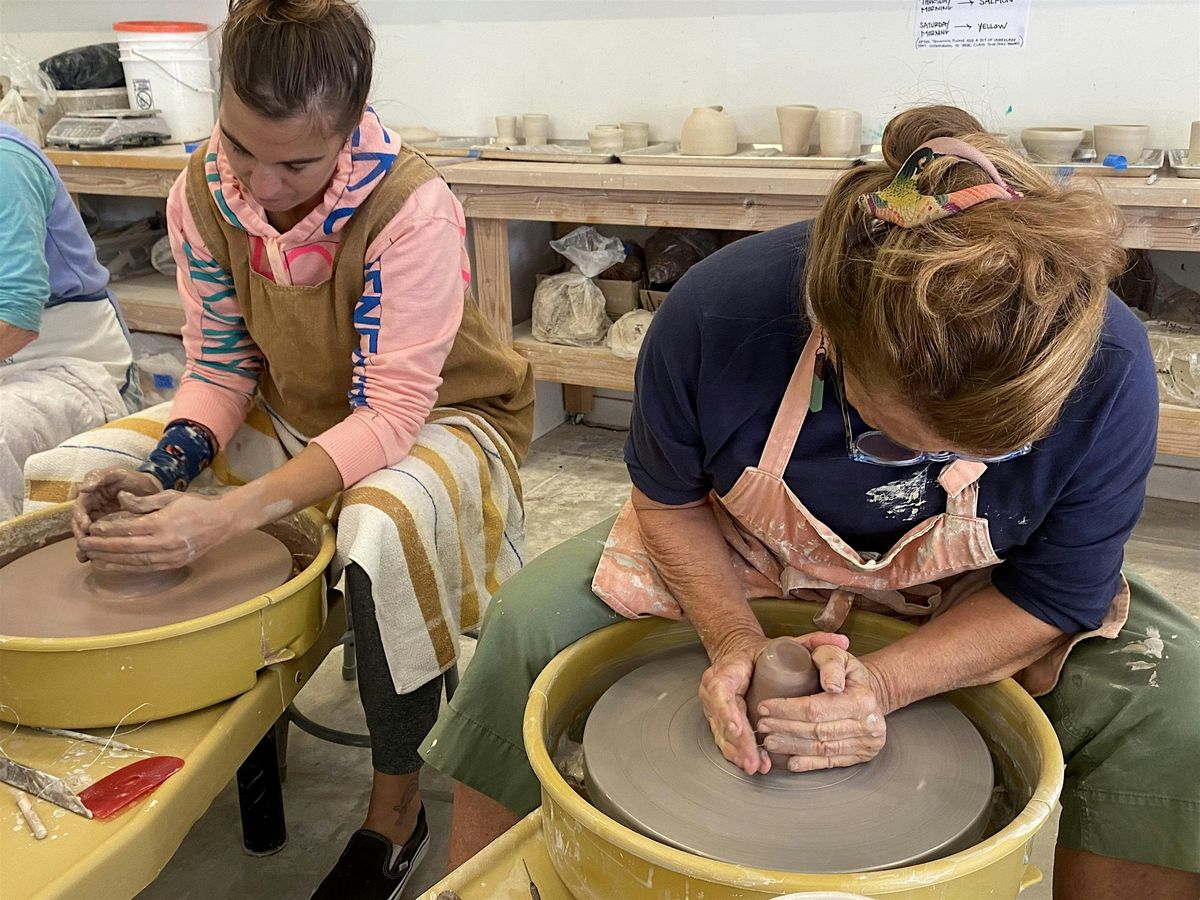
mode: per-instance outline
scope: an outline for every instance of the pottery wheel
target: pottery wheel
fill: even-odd
[[[868,871],[913,864],[957,852],[981,840],[988,819],[993,792],[993,765],[982,737],[966,717],[944,698],[929,699],[889,715],[886,746],[874,760],[852,767],[796,774],[773,768],[768,775],[748,776],[721,757],[704,717],[696,689],[709,660],[701,647],[690,646],[669,652],[620,679],[598,700],[586,723],[583,743],[588,795],[604,813],[651,838],[711,859],[769,869],[815,873]]]
[[[97,576],[90,564],[76,561],[74,540],[68,538],[34,551],[0,568],[0,634],[10,636],[58,638],[115,634],[174,624],[225,610],[282,585],[292,574],[292,557],[284,543],[262,531],[254,531],[218,546],[182,570],[129,580],[125,583]]]

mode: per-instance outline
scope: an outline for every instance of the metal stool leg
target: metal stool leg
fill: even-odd
[[[236,778],[238,790],[245,852],[255,856],[271,855],[282,849],[288,842],[280,776],[279,753],[275,727],[271,728],[263,737],[238,769]]]

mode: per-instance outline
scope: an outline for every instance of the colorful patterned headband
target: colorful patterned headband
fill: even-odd
[[[947,217],[987,200],[1020,198],[1021,194],[1010,187],[982,152],[964,141],[952,138],[934,138],[915,150],[907,159],[890,185],[880,191],[860,195],[858,205],[869,217],[865,238],[875,233],[881,225],[893,225],[904,228],[916,227]],[[990,177],[991,183],[976,185],[946,194],[929,195],[920,193],[916,179],[929,162],[943,156],[951,156],[974,163]]]

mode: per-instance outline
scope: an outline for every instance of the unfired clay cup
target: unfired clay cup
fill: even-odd
[[[1069,163],[1083,139],[1084,133],[1082,129],[1059,127],[1037,127],[1024,129],[1020,136],[1022,143],[1032,158],[1049,163]]]
[[[820,149],[821,155],[828,157],[845,157],[858,156],[861,152],[861,139],[862,123],[861,114],[854,110],[838,108],[821,109],[818,118]]]
[[[514,115],[502,115],[496,117],[497,143],[508,145],[512,145],[517,143],[517,117]]]
[[[649,124],[644,122],[623,122],[619,124],[623,132],[623,149],[628,150],[646,148],[649,143]]]
[[[545,146],[549,143],[548,131],[549,118],[547,114],[533,113],[525,113],[522,118],[522,123],[524,134],[524,143],[529,146]]]
[[[593,153],[601,153],[616,154],[621,152],[624,148],[624,133],[618,125],[610,124],[595,125],[588,133],[589,147]]]
[[[1190,165],[1200,165],[1200,119],[1191,123],[1190,139],[1188,151],[1188,160]]]
[[[1123,155],[1131,166],[1141,160],[1150,131],[1149,125],[1094,125],[1094,143],[1096,154],[1096,162],[1102,163],[1108,155]]]
[[[783,154],[790,156],[808,156],[811,146],[811,131],[818,114],[817,107],[810,105],[783,105],[776,108],[779,125]]]

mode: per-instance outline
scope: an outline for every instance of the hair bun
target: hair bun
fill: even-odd
[[[266,23],[310,25],[319,24],[331,14],[338,5],[345,6],[344,0],[231,0],[229,9],[231,17],[235,16],[242,17],[253,16]]]
[[[933,105],[915,108],[902,112],[890,120],[884,130],[882,141],[882,151],[886,164],[894,171],[898,171],[913,151],[931,139],[939,137],[959,137],[985,131],[983,125],[971,114],[959,108],[945,105]]]

